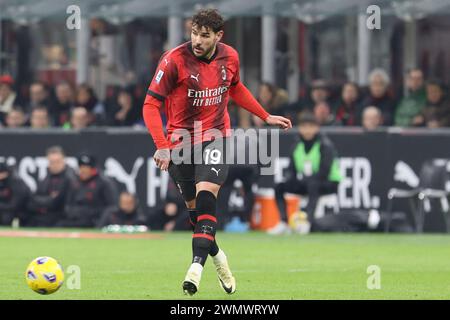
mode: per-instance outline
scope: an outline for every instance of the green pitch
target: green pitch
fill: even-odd
[[[229,297],[220,289],[211,260],[207,261],[199,292],[193,297],[183,296],[181,284],[191,260],[191,234],[187,233],[160,234],[160,239],[60,239],[38,238],[0,238],[0,299],[450,299],[450,236],[442,235],[329,234],[296,235],[277,237],[272,237],[262,233],[232,234],[219,233],[217,237],[219,244],[228,255],[230,265],[237,280],[237,292]],[[41,296],[33,292],[26,286],[24,272],[29,262],[37,256],[53,256],[66,268],[70,265],[78,265],[81,269],[81,290],[69,290],[65,283],[60,290],[51,296]],[[381,288],[372,290],[367,289],[367,268],[371,265],[379,266],[381,273]]]

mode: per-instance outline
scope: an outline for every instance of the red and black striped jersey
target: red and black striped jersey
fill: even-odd
[[[148,90],[148,94],[164,102],[167,119],[167,127],[168,139],[173,145],[179,138],[176,134],[177,129],[187,129],[192,136],[194,132],[194,122],[197,126],[201,125],[202,141],[207,141],[212,138],[205,131],[212,129],[218,129],[224,136],[230,128],[230,119],[227,109],[230,87],[240,83],[238,53],[230,46],[219,42],[216,47],[215,53],[210,59],[198,58],[193,54],[191,42],[187,42],[163,54],[157,68]]]

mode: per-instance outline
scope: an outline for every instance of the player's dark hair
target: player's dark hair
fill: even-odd
[[[212,30],[216,33],[223,30],[224,24],[224,19],[219,13],[217,9],[201,9],[192,17],[192,25],[200,28],[205,27],[207,30],[208,28]]]

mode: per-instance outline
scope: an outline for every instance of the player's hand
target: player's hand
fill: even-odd
[[[168,149],[158,149],[155,153],[153,157],[158,168],[159,168],[164,171],[165,171],[168,169],[170,161],[170,150]]]
[[[292,125],[290,120],[286,118],[281,116],[270,115],[266,118],[265,122],[269,125],[275,126],[279,126],[282,129],[286,130],[292,128]]]

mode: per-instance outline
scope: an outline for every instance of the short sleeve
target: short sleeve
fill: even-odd
[[[177,83],[178,74],[175,60],[167,54],[162,56],[155,73],[151,82],[147,93],[161,101],[164,101],[166,97],[170,94],[175,87]]]

